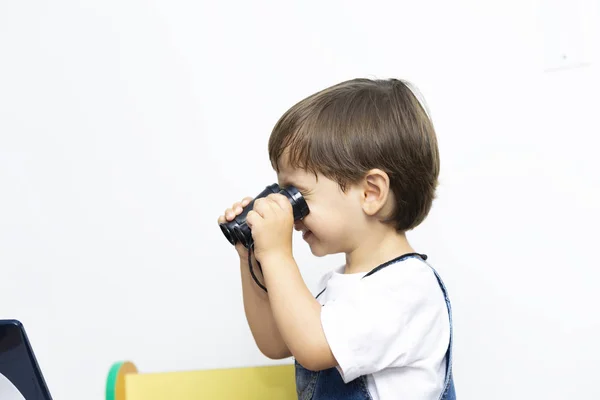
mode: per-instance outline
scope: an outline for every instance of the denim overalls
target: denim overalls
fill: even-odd
[[[317,372],[310,371],[304,368],[297,362],[295,362],[297,395],[299,400],[333,400],[337,399],[352,400],[373,400],[368,390],[368,388],[366,376],[362,376],[348,383],[344,383],[338,371],[335,367],[325,370]],[[440,396],[439,400],[455,400],[456,397],[452,373],[452,347],[453,337],[451,304],[444,284],[435,269],[429,266],[434,273],[445,298],[449,316],[450,330],[450,340],[448,349],[446,355],[446,373],[443,392]],[[371,271],[362,278],[366,278],[384,268],[411,257],[418,257],[425,261],[428,256],[414,253],[410,253],[399,257],[376,268]],[[317,297],[323,293],[324,289]]]

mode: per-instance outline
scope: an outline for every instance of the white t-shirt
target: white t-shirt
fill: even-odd
[[[432,270],[426,263],[417,258],[411,257],[392,264],[363,279],[365,273],[353,274],[343,274],[343,267],[325,275],[319,289],[327,288],[318,298],[322,306],[321,321],[325,335],[334,356],[339,364],[337,368],[346,383],[366,374],[369,392],[374,400],[408,399],[437,400],[442,392],[446,370],[445,355],[449,345],[450,333],[449,317],[444,295]]]

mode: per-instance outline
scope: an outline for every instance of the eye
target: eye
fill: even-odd
[[[298,189],[300,193],[303,197],[307,197],[308,196],[312,193],[310,190],[302,189]]]

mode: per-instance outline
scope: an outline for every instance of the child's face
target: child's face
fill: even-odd
[[[320,257],[330,254],[343,253],[349,253],[360,243],[359,239],[363,232],[365,217],[362,211],[358,188],[348,186],[345,194],[337,183],[320,174],[316,178],[313,173],[300,169],[292,168],[286,165],[282,165],[278,174],[278,184],[283,187],[291,185],[295,186],[304,197],[311,211],[302,221],[295,222],[295,230],[303,232],[303,238],[309,245],[313,254]]]

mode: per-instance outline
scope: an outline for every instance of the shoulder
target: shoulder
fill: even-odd
[[[327,284],[334,274],[338,273],[338,274],[343,272],[344,268],[343,264],[342,266],[338,266],[325,273],[318,282],[317,287],[317,291],[315,295],[319,294],[322,291],[327,287]]]
[[[416,312],[421,313],[427,311],[437,313],[446,311],[446,303],[444,293],[433,269],[429,264],[418,258],[410,258],[395,262],[377,270],[372,275],[368,274],[361,278],[357,276],[352,279],[342,279],[335,269],[324,276],[316,294],[320,294],[326,286],[326,292],[318,299],[324,304],[337,303],[337,306],[357,310],[361,309],[368,310],[378,309],[393,312],[391,318],[402,318]]]
[[[399,290],[405,290],[410,289],[411,292],[418,292],[425,293],[430,291],[441,292],[438,280],[432,267],[425,262],[417,258],[409,258],[405,260],[393,263],[369,276],[363,279],[365,286],[370,286],[381,290],[395,292]]]
[[[373,309],[377,308],[386,314],[388,318],[402,320],[417,315],[423,316],[429,314],[431,318],[444,317],[441,319],[447,319],[447,307],[445,295],[432,267],[421,259],[413,258],[394,263],[361,280],[360,287],[354,295],[355,299],[347,301],[361,301],[361,306]]]

